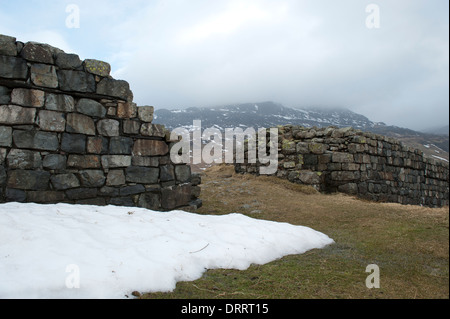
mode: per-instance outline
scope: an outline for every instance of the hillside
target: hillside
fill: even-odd
[[[387,125],[382,122],[374,122],[362,115],[346,109],[325,109],[315,108],[301,109],[289,108],[273,102],[264,102],[260,103],[250,103],[204,108],[195,107],[175,110],[161,109],[155,109],[155,123],[162,124],[171,129],[182,127],[192,129],[193,120],[202,120],[202,128],[215,127],[220,129],[240,127],[266,128],[289,124],[311,127],[325,127],[329,126],[346,127],[350,126],[358,129],[392,137],[421,150],[427,155],[435,159],[449,161],[449,136],[419,132],[410,129]]]

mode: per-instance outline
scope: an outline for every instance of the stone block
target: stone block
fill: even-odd
[[[132,151],[133,143],[133,139],[126,137],[119,136],[117,137],[113,137],[110,139],[109,148],[109,154],[114,155],[131,155]]]
[[[90,169],[101,168],[101,164],[99,156],[95,155],[69,155],[67,163],[67,166],[71,168]]]
[[[66,133],[62,134],[61,146],[61,150],[68,153],[72,153],[81,154],[85,153],[86,149],[86,136],[81,134],[71,134]]]
[[[319,155],[324,153],[327,149],[327,145],[326,145],[322,143],[309,143],[308,146],[308,148],[311,153]]]
[[[109,76],[109,75],[111,71],[111,67],[109,63],[97,60],[91,59],[86,59],[84,62],[84,67],[86,71],[95,75],[101,76],[104,77]]]
[[[132,165],[134,166],[153,167],[158,167],[160,164],[159,157],[147,157],[133,156],[132,159]]]
[[[16,149],[11,149],[7,157],[8,169],[20,169],[24,170],[31,169],[37,169],[41,168],[42,164],[42,160],[41,156],[39,152],[26,150]]]
[[[57,71],[60,89],[64,91],[75,92],[90,93],[94,93],[96,89],[95,88],[95,80],[94,75],[82,71],[64,70]]]
[[[154,117],[154,107],[152,106],[142,106],[138,107],[138,115],[139,119],[145,122],[150,123],[153,121]]]
[[[315,185],[320,184],[321,180],[320,179],[320,175],[316,172],[300,171],[298,177],[300,181],[304,184],[311,185]]]
[[[163,182],[171,181],[175,180],[175,173],[173,165],[165,165],[160,167],[160,181]]]
[[[133,166],[129,166],[128,168],[127,166],[125,173],[127,182],[137,183],[144,184],[154,184],[158,182],[159,176],[159,169],[157,168],[139,167]]]
[[[90,99],[83,98],[78,101],[76,108],[77,112],[93,117],[104,118],[106,114],[106,108],[101,104],[94,100]]]
[[[13,56],[17,56],[16,38],[0,34],[0,55]]]
[[[87,152],[93,154],[107,154],[109,149],[109,142],[107,138],[99,136],[100,137],[88,137],[87,142]]]
[[[0,165],[3,165],[6,158],[7,153],[7,149],[5,148],[0,148]]]
[[[101,170],[83,170],[79,172],[79,174],[82,188],[83,187],[101,187],[105,185],[106,178],[104,172]]]
[[[137,135],[140,131],[141,124],[139,121],[131,120],[124,120],[123,123],[123,130],[125,134]]]
[[[131,156],[121,155],[105,155],[101,157],[101,159],[102,165],[104,169],[115,168],[120,168],[129,167],[131,164]]]
[[[27,89],[19,88],[14,88],[11,94],[11,103],[16,104],[22,106],[37,107],[39,108],[44,106],[45,100],[45,92],[40,90]]]
[[[21,58],[12,57],[0,55],[0,77],[11,79],[26,80],[28,76],[28,66],[25,60]]]
[[[3,105],[10,104],[11,100],[10,91],[7,87],[1,86],[0,87],[0,105]]]
[[[14,130],[13,135],[13,140],[15,144],[18,148],[29,149],[41,150],[48,151],[55,151],[59,149],[59,142],[57,133],[44,132],[40,131],[28,131]]]
[[[119,128],[120,124],[118,121],[111,119],[104,119],[106,120],[102,120],[98,121],[97,126],[98,133],[103,136],[112,137],[119,136],[120,134],[120,130]]]
[[[63,155],[57,154],[49,154],[44,157],[43,162],[43,167],[48,169],[55,170],[64,170],[66,167],[67,157]]]
[[[65,200],[65,196],[64,192],[58,191],[28,191],[26,192],[27,202],[39,203],[46,204],[59,203]]]
[[[117,112],[117,116],[120,118],[128,118],[126,119],[135,118],[137,115],[137,106],[135,103],[129,102],[120,102],[118,103]]]
[[[37,122],[41,130],[46,131],[60,132],[64,132],[65,130],[66,121],[65,118],[64,113],[57,112],[53,111],[41,110],[40,112],[39,110],[38,118]]]
[[[65,190],[80,187],[80,183],[78,179],[75,174],[71,173],[67,173],[69,174],[64,174],[52,175],[50,179],[52,185],[55,190]]]
[[[35,120],[36,110],[35,108],[27,108],[19,106],[13,105],[0,105],[0,124],[18,125],[23,124],[34,124]]]
[[[358,180],[360,177],[360,173],[357,171],[334,171],[332,172],[331,173],[331,179],[334,181],[347,181]]]
[[[354,162],[354,159],[353,154],[339,152],[335,152],[332,156],[332,162],[339,163],[349,163]]]
[[[12,143],[12,128],[7,126],[0,126],[0,146],[7,147],[11,147]]]
[[[75,54],[59,53],[57,55],[56,53],[55,63],[58,67],[60,69],[64,69],[73,70],[78,69],[82,66],[82,62],[79,57],[79,56]]]
[[[75,102],[73,97],[69,95],[63,95],[47,93],[46,95],[45,104],[45,108],[48,110],[59,111],[68,113],[70,112],[74,112],[75,108]]]
[[[140,194],[145,192],[146,191],[145,186],[137,184],[139,185],[134,185],[120,188],[119,195],[122,196],[126,196]]]
[[[125,175],[123,170],[110,170],[108,173],[106,181],[106,185],[109,186],[117,186],[124,185],[126,182]]]
[[[117,206],[130,207],[135,207],[135,204],[132,198],[130,197],[114,197],[116,198],[111,198],[109,201],[109,205]]]
[[[119,189],[114,187],[105,186],[99,189],[99,195],[101,196],[114,197],[118,197],[119,195]]]
[[[17,189],[6,188],[5,196],[7,201],[12,202],[25,202],[27,197],[26,191]]]
[[[348,194],[356,195],[358,192],[358,185],[355,183],[349,183],[342,185],[338,186],[338,191],[341,192]]]
[[[164,125],[159,124],[143,123],[140,130],[141,135],[146,136],[155,137],[159,137],[163,138],[166,134],[166,130]]]
[[[175,172],[176,180],[181,183],[186,183],[191,181],[191,177],[192,175],[191,171],[191,167],[187,165],[176,165],[175,168]],[[197,185],[200,184],[199,182]]]
[[[161,205],[163,209],[170,210],[180,207],[188,205],[191,199],[191,195],[192,191],[190,185],[181,185],[177,186],[173,186],[161,189]]]
[[[133,148],[133,152],[132,152],[134,156],[163,156],[169,153],[169,149],[168,145],[163,141],[138,139],[140,140],[136,140]]]
[[[49,64],[53,64],[54,62],[53,55],[51,50],[49,46],[43,44],[31,42],[27,42],[24,46],[21,52],[21,56],[28,61]]]
[[[70,189],[66,191],[66,195],[69,199],[74,200],[78,200],[96,198],[98,194],[98,192],[96,188],[73,188],[75,189]]]
[[[58,88],[58,78],[56,72],[56,67],[51,65],[41,64],[33,64],[30,71],[31,73],[31,80],[34,85],[42,87],[51,88]]]
[[[138,202],[138,206],[144,208],[151,210],[158,210],[161,206],[161,196],[162,195],[149,192],[140,195],[139,198]]]
[[[117,80],[110,78],[104,78],[98,83],[96,93],[99,94],[109,96],[116,97],[129,102],[132,102],[133,96],[129,86],[128,82],[121,80]]]
[[[50,173],[45,171],[33,170],[11,170],[8,174],[7,188],[23,190],[47,190],[49,182],[50,177]]]
[[[92,118],[91,117],[80,114],[74,113],[69,113],[71,114],[67,114],[66,131],[70,133],[76,133],[88,135],[96,135],[95,124]]]
[[[6,182],[6,180],[7,176],[6,171],[3,165],[0,165],[0,189],[2,189]]]

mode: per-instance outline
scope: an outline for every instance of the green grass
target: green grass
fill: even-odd
[[[437,209],[376,203],[360,200],[341,194],[325,195],[300,187],[293,187],[272,178],[259,178],[251,176],[234,175],[230,178],[221,178],[225,172],[232,174],[229,167],[217,167],[209,170],[203,180],[202,195],[204,206],[196,213],[207,214],[225,214],[239,212],[252,217],[307,226],[322,232],[334,239],[335,243],[323,249],[315,249],[300,255],[288,256],[264,265],[253,265],[245,271],[218,269],[206,271],[201,279],[191,282],[179,282],[175,290],[169,293],[144,293],[141,298],[164,299],[242,298],[247,299],[357,299],[363,298],[402,299],[449,299],[449,219],[448,208]],[[365,284],[368,275],[365,271],[368,264],[377,264],[380,269],[380,289],[368,289]],[[251,207],[241,208],[249,202]]]

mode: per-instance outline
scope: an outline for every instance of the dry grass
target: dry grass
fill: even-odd
[[[325,233],[334,239],[336,243],[322,250],[313,250],[305,254],[286,257],[265,265],[254,265],[245,271],[227,270],[209,270],[200,280],[180,283],[172,294],[146,294],[144,298],[327,298],[399,298],[403,299],[424,298],[449,298],[449,208],[435,209],[395,204],[369,202],[341,194],[323,195],[311,188],[294,184],[272,177],[260,177],[236,174],[231,166],[222,165],[212,167],[207,170],[202,182],[202,198],[205,205],[196,213],[205,214],[217,214],[242,213],[252,217],[306,226]],[[381,289],[369,289],[365,286],[366,268],[370,264],[378,264],[381,274]]]

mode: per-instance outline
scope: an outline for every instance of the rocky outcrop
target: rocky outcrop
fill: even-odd
[[[158,210],[168,210],[188,206],[200,206],[199,193],[199,179],[191,174],[190,166],[172,163],[169,156],[169,150],[171,146],[170,133],[163,126],[152,124],[154,108],[150,106],[137,106],[133,101],[133,95],[127,82],[114,79],[109,75],[111,68],[108,63],[91,59],[83,61],[75,54],[69,54],[45,44],[35,43],[22,43],[11,37],[0,35],[0,202],[14,201],[48,203],[62,202],[84,204],[137,206]]]

